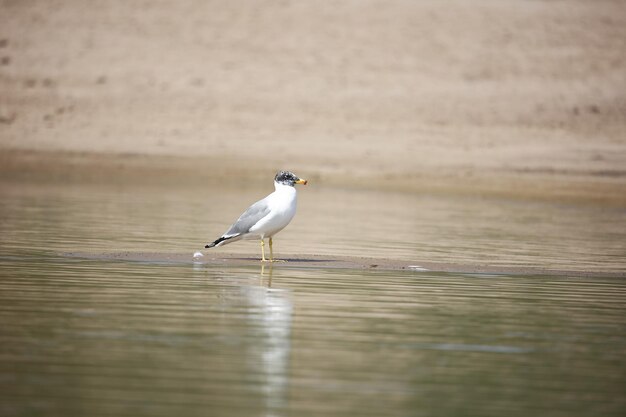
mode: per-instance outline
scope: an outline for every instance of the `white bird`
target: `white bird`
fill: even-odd
[[[297,203],[297,192],[294,184],[307,184],[307,180],[302,179],[288,171],[279,171],[274,178],[275,191],[263,199],[250,206],[224,234],[213,242],[205,246],[205,248],[217,247],[243,239],[261,239],[262,262],[274,262],[272,243],[272,237],[288,225],[295,215]],[[269,260],[265,258],[265,238],[269,238],[270,256]]]

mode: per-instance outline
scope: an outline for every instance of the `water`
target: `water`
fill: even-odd
[[[625,272],[625,215],[622,209],[420,196],[314,188],[302,189],[297,219],[275,239],[277,253],[387,256],[398,259],[540,267],[596,272],[596,277],[487,275],[422,272],[294,268],[287,265],[238,267],[78,259],[61,256],[62,251],[171,251],[192,253],[220,234],[248,203],[264,193],[252,188],[228,189],[105,187],[3,184],[0,206],[0,415],[5,416],[197,415],[210,416],[458,416],[548,416],[625,415],[626,283],[614,275]],[[254,242],[243,242],[205,253],[210,257],[225,251],[257,256]]]

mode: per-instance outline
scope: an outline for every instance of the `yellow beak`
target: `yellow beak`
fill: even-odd
[[[307,180],[303,179],[298,179],[298,180],[294,182],[297,184],[301,184],[305,185],[309,182]]]

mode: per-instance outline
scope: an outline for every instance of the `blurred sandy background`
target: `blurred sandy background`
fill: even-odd
[[[459,193],[626,204],[626,2],[622,0],[338,1],[160,1],[6,0],[0,2],[0,172],[1,178],[106,179],[146,179],[165,182],[260,178],[265,182],[277,169],[288,168],[321,184],[355,183],[367,187],[387,187],[425,192]]]

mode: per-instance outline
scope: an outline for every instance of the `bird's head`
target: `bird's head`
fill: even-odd
[[[295,184],[302,184],[306,185],[308,181],[300,178],[291,172],[287,171],[281,171],[276,174],[274,181],[279,184],[291,186],[295,186]]]

